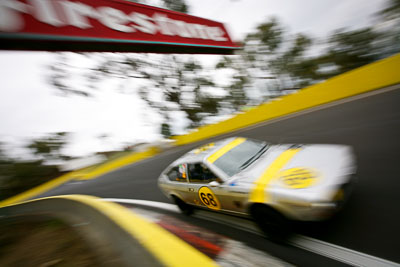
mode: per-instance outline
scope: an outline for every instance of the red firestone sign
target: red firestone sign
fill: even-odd
[[[122,0],[0,0],[0,49],[15,50],[83,51],[104,51],[174,53],[206,53],[229,54],[239,47],[233,43],[225,27],[221,23],[185,14]]]

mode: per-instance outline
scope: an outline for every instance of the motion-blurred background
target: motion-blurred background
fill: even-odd
[[[153,144],[167,144],[170,136],[183,134],[197,127],[225,119],[265,102],[270,101],[364,65],[400,52],[400,0],[382,0],[366,1],[356,0],[326,1],[310,0],[306,2],[292,1],[221,0],[217,1],[171,0],[137,2],[179,11],[225,23],[234,39],[244,47],[232,56],[202,55],[174,55],[119,53],[78,53],[14,52],[4,51],[0,53],[0,77],[2,86],[0,92],[0,198],[4,199],[58,176],[66,171],[112,159],[133,151],[140,151]],[[86,160],[70,161],[79,158]]]

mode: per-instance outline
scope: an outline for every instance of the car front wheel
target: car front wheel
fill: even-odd
[[[190,216],[189,215],[193,214],[194,210],[195,209],[191,206],[187,204],[179,198],[175,196],[172,196],[174,202],[178,207],[182,214]]]
[[[251,208],[250,212],[256,223],[259,227],[271,241],[279,243],[285,243],[290,236],[292,232],[291,230],[290,223],[287,218],[286,218],[281,214],[275,210],[265,205],[261,204],[256,204]]]

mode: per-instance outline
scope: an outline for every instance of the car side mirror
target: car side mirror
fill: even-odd
[[[220,183],[216,181],[213,181],[208,184],[210,187],[217,187],[221,184]]]

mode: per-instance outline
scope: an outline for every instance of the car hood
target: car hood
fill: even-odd
[[[241,184],[248,187],[261,181],[261,177],[265,176],[268,171],[272,176],[267,180],[269,184],[268,189],[273,190],[282,194],[293,194],[294,190],[309,198],[330,198],[329,191],[335,192],[335,189],[349,180],[351,175],[356,171],[354,154],[351,147],[344,145],[322,144],[300,145],[285,144],[281,145],[272,145],[259,159],[242,171],[234,176],[229,182],[232,184]],[[289,150],[295,151],[291,155],[286,157],[282,162],[282,154]],[[312,176],[312,181],[306,181],[308,176]],[[316,195],[316,192],[321,192],[325,192]],[[271,172],[270,168],[276,168]],[[281,160],[281,164],[276,162]],[[300,181],[300,185],[295,183]]]

